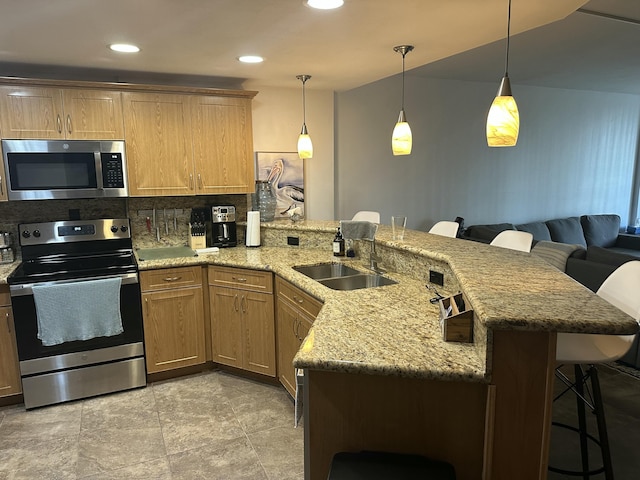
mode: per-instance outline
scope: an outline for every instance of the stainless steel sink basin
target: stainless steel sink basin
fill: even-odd
[[[349,276],[361,274],[361,272],[355,269],[340,263],[326,263],[322,264],[312,265],[295,266],[291,268],[315,280],[328,279],[332,278]]]
[[[375,274],[359,274],[357,275],[345,276],[341,277],[318,280],[318,282],[334,290],[351,290],[389,285],[397,284],[398,282],[383,276]]]

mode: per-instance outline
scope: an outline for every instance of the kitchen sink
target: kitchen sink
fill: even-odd
[[[389,285],[397,284],[398,282],[378,274],[356,274],[358,275],[345,276],[341,277],[318,280],[320,283],[334,290],[351,290]]]
[[[324,263],[322,264],[297,266],[291,267],[295,270],[315,280],[330,279],[338,277],[343,277],[357,275],[361,274],[361,272],[353,268],[340,263]]]

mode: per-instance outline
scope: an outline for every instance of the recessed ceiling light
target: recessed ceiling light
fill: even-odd
[[[339,8],[344,4],[344,0],[306,0],[307,5],[313,8],[326,10],[331,9]]]
[[[134,45],[130,44],[112,44],[108,46],[110,47],[109,48],[114,51],[124,53],[136,53],[140,51],[140,48]]]
[[[263,57],[255,55],[245,55],[243,56],[238,57],[238,61],[245,63],[260,63],[264,61]]]

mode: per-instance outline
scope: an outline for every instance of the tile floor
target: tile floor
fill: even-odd
[[[221,372],[216,371],[152,384],[146,388],[24,412],[24,406],[0,408],[0,480],[44,479],[51,480],[83,479],[92,480],[171,480],[222,479],[299,480],[303,478],[303,427],[293,428],[293,402],[282,388],[263,384]]]

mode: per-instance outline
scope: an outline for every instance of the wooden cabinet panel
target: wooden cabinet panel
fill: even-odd
[[[121,93],[117,92],[99,90],[65,89],[38,87],[8,87],[0,87],[0,129],[3,138],[28,139],[91,139],[95,140],[112,139],[124,139]]]
[[[212,328],[211,327],[212,340],[213,360],[222,364],[242,368],[242,315],[240,307],[240,299],[241,292],[235,289],[220,287],[210,287],[210,305]]]
[[[21,393],[21,383],[16,343],[15,339],[14,324],[8,288],[3,287],[0,291],[0,397],[17,394]]]
[[[323,304],[296,287],[277,277],[276,282],[277,298],[276,302],[278,363],[277,374],[281,383],[291,395],[295,397],[296,383],[295,370],[293,366],[293,360]]]
[[[180,95],[124,92],[123,97],[124,123],[127,146],[129,189],[130,196],[179,195],[194,195],[195,185],[191,136],[191,116],[186,96]]]
[[[143,271],[140,276],[143,293],[143,313],[146,359],[148,373],[155,373],[183,367],[202,364],[206,362],[204,304],[201,280],[201,267],[184,267],[180,268]]]
[[[0,201],[6,201],[8,200],[6,183],[6,179],[4,173],[4,169],[0,167]]]
[[[116,140],[124,139],[124,131],[121,92],[117,92],[97,90],[80,90],[71,89],[62,91],[64,110],[64,124],[67,139],[83,139]]]
[[[254,166],[252,136],[251,100],[247,99],[229,98],[209,96],[194,96],[191,100],[192,116],[194,120],[193,131],[193,138],[196,184],[197,194],[250,193],[254,187]]]
[[[247,370],[275,377],[276,373],[274,307],[272,294],[267,294],[248,292],[242,292],[241,307],[243,315],[244,337],[244,365]]]
[[[272,273],[239,268],[209,267],[211,325],[213,360],[219,363],[275,377],[276,371],[274,309],[272,290]]]
[[[259,292],[270,293],[273,291],[273,276],[271,272],[239,268],[225,267],[217,267],[209,267],[208,274],[209,284],[219,286],[223,286],[237,288],[245,290],[251,290]]]
[[[198,286],[202,286],[202,267],[197,266],[195,267],[183,267],[144,271],[140,273],[141,290],[146,291],[170,289]]]
[[[0,127],[2,138],[21,139],[25,138],[44,139],[56,139],[65,138],[63,123],[64,114],[61,94],[59,89],[31,87],[7,87],[0,87]]]

